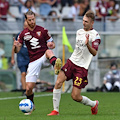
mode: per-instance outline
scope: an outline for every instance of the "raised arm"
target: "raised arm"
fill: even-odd
[[[90,53],[94,56],[97,54],[97,49],[96,51],[93,47],[92,49],[92,46],[90,46],[89,41],[89,34],[86,34],[86,42],[85,43]]]
[[[14,52],[17,53],[20,51],[22,44],[18,42],[20,41],[18,39],[16,42],[15,38],[13,38],[14,42],[13,46],[14,44]]]

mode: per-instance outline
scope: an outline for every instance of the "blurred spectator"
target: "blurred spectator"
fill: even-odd
[[[119,18],[118,14],[119,10],[119,5],[115,0],[111,0],[107,3],[109,4],[108,15],[109,16],[114,17],[108,20],[115,21]]]
[[[113,62],[112,62],[110,66],[110,70],[106,73],[103,79],[104,81],[103,82],[103,86],[101,87],[101,91],[104,91],[102,92],[107,91],[111,91],[115,92],[113,91],[119,92],[120,88],[120,72],[117,67],[117,64]]]
[[[25,2],[27,1],[25,0],[14,0],[14,4],[18,5],[19,11],[21,14],[22,7],[23,7]]]
[[[8,59],[9,58],[6,58],[3,54],[1,60],[2,58],[2,68],[3,70],[7,70],[9,68]]]
[[[16,19],[18,18],[14,16],[9,10],[9,2],[5,0],[0,0],[0,19],[5,20],[6,22],[7,18],[7,14],[8,14],[14,18]]]
[[[22,8],[25,6],[25,2],[28,0],[14,0],[14,4],[16,4],[19,8],[19,12],[21,13],[22,12]],[[37,0],[31,0],[32,4],[33,7],[37,2]]]
[[[62,13],[62,8],[66,6],[67,4],[70,8],[73,4],[73,1],[75,0],[61,0],[61,10],[60,10]]]
[[[80,16],[84,16],[86,12],[90,9],[90,4],[89,0],[81,0],[80,4],[79,15]]]
[[[65,5],[72,6],[73,5],[73,1],[75,0],[61,0],[61,5],[62,7],[67,6]]]
[[[48,18],[49,20],[54,22],[58,21],[59,17],[60,16],[58,16],[56,11],[53,10],[51,11],[50,12],[48,15]]]
[[[0,50],[0,69],[2,69],[2,57],[5,53],[5,52],[1,47]]]
[[[8,63],[8,59],[5,57],[5,53],[4,49],[0,48],[0,69],[7,70],[9,67]]]
[[[52,6],[53,7],[57,7],[58,3],[58,0],[55,0],[57,1],[53,3]],[[50,0],[52,1],[54,0]]]
[[[22,14],[24,14],[30,9],[37,15],[35,16],[39,16],[39,15],[33,5],[32,0],[26,0],[26,1],[22,9]]]
[[[0,69],[7,70],[9,68],[8,61],[8,60],[5,56],[5,50],[4,49],[5,45],[3,41],[0,41]]]
[[[106,1],[107,0],[99,0],[96,4],[95,9],[96,12],[96,16],[99,17],[95,20],[101,20],[102,18],[105,19],[106,15],[107,17],[109,5]]]
[[[55,4],[57,0],[38,0],[38,1],[40,4],[40,15],[44,17],[47,17],[50,12],[52,9],[52,5],[54,5]]]
[[[79,11],[80,7],[79,9],[79,4],[78,0],[74,0],[74,2],[69,12],[68,16],[69,18],[73,18],[73,21],[76,21],[74,20],[78,18]]]

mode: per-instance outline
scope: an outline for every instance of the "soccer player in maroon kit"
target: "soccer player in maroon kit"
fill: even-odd
[[[30,10],[25,14],[25,18],[28,25],[28,27],[21,32],[19,36],[17,41],[14,40],[15,52],[18,53],[24,41],[27,47],[30,59],[30,64],[29,62],[26,78],[26,93],[27,99],[30,99],[34,104],[34,99],[33,101],[34,96],[33,89],[39,76],[41,68],[45,65],[46,62],[49,58],[50,63],[54,66],[55,72],[55,74],[58,74],[61,68],[61,60],[58,58],[56,58],[52,50],[49,50],[55,48],[55,43],[54,43],[52,38],[48,32],[48,30],[40,26],[36,25],[35,14],[35,13]],[[27,113],[27,115],[31,114],[32,113]]]

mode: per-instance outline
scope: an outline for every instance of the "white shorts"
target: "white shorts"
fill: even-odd
[[[35,82],[35,84],[38,78],[39,78],[40,72],[42,68],[50,66],[49,60],[46,58],[45,53],[42,57],[32,62],[30,62],[28,66],[26,78],[26,82]]]

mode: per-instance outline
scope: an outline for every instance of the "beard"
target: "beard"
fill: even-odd
[[[28,24],[30,28],[34,28],[35,27],[35,23],[31,23],[33,24]]]

